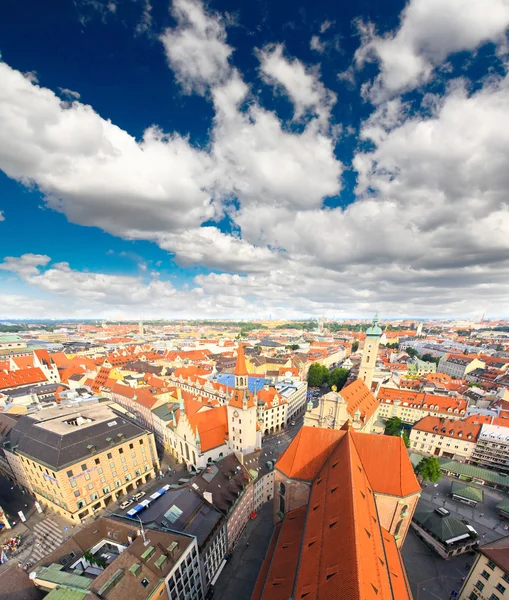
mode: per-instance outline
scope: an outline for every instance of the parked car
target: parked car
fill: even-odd
[[[290,425],[293,426],[295,426],[295,421],[291,421]]]
[[[142,491],[139,492],[133,495],[134,500],[136,500],[136,501],[142,498],[146,495],[146,492]]]
[[[127,501],[123,501],[120,505],[120,508],[123,509],[127,508],[133,504],[133,501],[131,500],[125,500]]]

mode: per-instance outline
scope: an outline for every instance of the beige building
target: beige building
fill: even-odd
[[[396,389],[382,386],[378,391],[377,398],[379,402],[379,418],[386,420],[393,417],[398,417],[406,424],[414,424],[426,416],[443,417],[448,419],[459,420],[466,416],[467,402],[464,398],[437,395],[409,390]]]
[[[341,429],[346,421],[351,421],[355,430],[367,433],[383,433],[383,424],[378,424],[378,402],[362,380],[358,379],[338,392],[330,392],[321,397],[317,407],[313,407],[312,401],[308,403],[308,409],[304,416],[304,425],[310,427],[316,427],[332,429]]]
[[[104,404],[95,404],[84,408],[53,408],[22,416],[3,441],[3,450],[19,484],[35,496],[37,500],[66,517],[78,521],[91,516],[153,477],[159,468],[154,436]]]
[[[464,583],[459,595],[459,600],[502,600],[508,596],[509,592],[509,537],[505,537],[480,547],[475,561]]]
[[[475,450],[477,441],[481,430],[481,426],[473,423],[437,417],[427,416],[415,424],[410,433],[410,448],[418,453],[458,460],[467,460],[471,458]]]

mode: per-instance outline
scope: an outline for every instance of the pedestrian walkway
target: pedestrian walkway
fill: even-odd
[[[31,557],[31,561],[35,563],[42,559],[43,557],[57,549],[64,541],[61,529],[57,522],[51,518],[47,518],[39,522],[32,528],[35,536],[35,543]]]

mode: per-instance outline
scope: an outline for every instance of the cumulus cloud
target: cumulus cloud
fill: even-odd
[[[377,104],[395,95],[419,86],[431,78],[435,67],[442,64],[449,55],[466,50],[474,50],[486,42],[491,41],[497,43],[504,39],[504,34],[509,24],[509,5],[506,0],[410,0],[401,15],[400,26],[396,31],[377,36],[375,25],[371,23],[359,23],[359,30],[361,34],[361,45],[355,55],[356,63],[359,68],[367,62],[378,62],[381,72],[372,83],[364,87],[365,96]]]
[[[310,43],[310,48],[315,51],[319,53],[323,53],[324,52],[326,48],[326,44],[322,41],[321,41],[319,36],[314,34],[311,38]]]
[[[206,13],[201,2],[197,0],[174,0],[172,6],[172,13],[177,23],[177,27],[167,29],[160,38],[164,46],[168,62],[183,90],[187,93],[195,92],[204,94],[210,86],[225,80],[230,72],[230,68],[228,60],[232,52],[232,48],[226,43],[226,34],[223,20],[219,15]]]
[[[261,72],[267,82],[283,90],[290,98],[294,106],[294,119],[299,119],[308,113],[315,115],[326,122],[329,118],[331,109],[336,101],[336,96],[322,84],[316,70],[307,69],[302,62],[297,59],[290,60],[284,56],[282,43],[268,46],[258,52]]]
[[[40,187],[48,205],[78,224],[94,225],[123,238],[151,240],[170,253],[183,266],[199,264],[221,272],[197,276],[190,288],[178,289],[154,275],[137,278],[75,271],[68,263],[52,264],[45,254],[5,258],[0,269],[17,273],[27,287],[59,299],[72,314],[112,314],[115,305],[126,316],[280,316],[285,317],[370,315],[376,309],[390,315],[504,314],[509,284],[509,171],[509,78],[490,78],[472,92],[465,81],[451,81],[443,95],[426,95],[421,107],[411,109],[398,97],[381,102],[360,125],[352,168],[356,176],[355,202],[345,207],[324,208],[324,200],[341,192],[344,165],[336,158],[333,110],[335,96],[321,83],[319,71],[286,54],[281,43],[259,49],[260,75],[294,103],[294,120],[285,123],[276,112],[266,109],[231,61],[223,17],[205,10],[197,0],[176,0],[172,9],[177,23],[161,36],[169,64],[186,92],[204,93],[215,109],[207,146],[197,148],[182,136],[150,127],[139,141],[80,102],[63,103],[53,92],[27,80],[22,74],[0,63],[0,168],[12,178]],[[383,38],[366,30],[363,49],[404,39],[402,57],[409,48],[432,66],[417,69],[416,79],[403,78],[391,88],[393,93],[418,84],[456,48],[477,47],[484,39],[495,39],[501,26],[491,24],[470,37],[463,35],[476,4],[470,0],[459,25],[444,21],[431,37],[427,7],[415,0],[402,13],[400,30]],[[368,54],[380,62],[379,89],[388,89],[382,54]],[[232,226],[224,232],[213,224],[224,217]],[[428,49],[447,37],[446,50]],[[409,42],[408,31],[420,34],[418,45]],[[359,64],[369,59],[358,54]]]

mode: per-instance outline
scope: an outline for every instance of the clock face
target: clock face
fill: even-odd
[[[238,417],[239,415],[238,411],[234,411],[233,415],[234,417]]]
[[[368,344],[368,349],[371,349],[372,348],[372,344]]]

